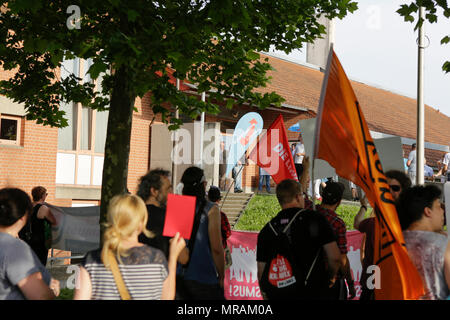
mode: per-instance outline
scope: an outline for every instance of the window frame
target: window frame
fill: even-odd
[[[58,153],[75,154],[75,171],[74,184],[56,184],[59,186],[71,186],[96,188],[100,186],[93,185],[94,181],[94,174],[93,172],[95,157],[104,157],[104,153],[95,152],[96,126],[96,117],[97,111],[92,109],[88,109],[89,115],[88,125],[88,142],[89,148],[88,150],[82,149],[81,145],[82,133],[82,128],[83,106],[81,103],[70,102],[73,104],[73,110],[75,114],[74,121],[75,132],[74,133],[74,148],[71,150],[62,149],[58,147],[57,151]],[[79,156],[82,155],[89,155],[91,158],[91,163],[90,182],[88,185],[84,184],[78,184]],[[77,58],[78,76],[83,80],[79,81],[82,83],[87,80],[94,83],[96,88],[99,86],[98,81],[93,81],[86,73],[89,66],[88,60]]]
[[[0,113],[0,131],[1,129],[1,120],[4,119],[13,120],[17,121],[16,138],[15,140],[0,139],[0,144],[5,145],[11,145],[20,146],[21,144],[21,140],[22,136],[21,132],[22,126],[22,117],[18,116],[3,114]]]

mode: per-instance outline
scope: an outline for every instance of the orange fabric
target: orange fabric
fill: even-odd
[[[325,160],[334,167],[338,175],[352,181],[364,190],[370,203],[376,210],[374,263],[380,268],[381,289],[375,288],[375,299],[417,299],[425,293],[421,277],[408,255],[393,199],[374,144],[357,99],[350,83],[334,51],[332,51],[332,56],[328,67],[322,94],[323,103],[319,106],[316,133],[316,148],[315,157]]]

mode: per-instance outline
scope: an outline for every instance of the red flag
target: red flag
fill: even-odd
[[[386,178],[383,172],[379,157],[360,106],[349,81],[334,51],[330,49],[326,75],[324,79],[317,119],[314,158],[319,158],[325,160],[334,167],[338,175],[352,181],[363,189],[376,213],[374,253],[374,262],[380,269],[380,287],[375,287],[375,299],[417,299],[424,293],[424,289],[421,277],[407,253],[393,198],[389,190]]]
[[[260,138],[256,146],[249,155],[249,159],[255,162],[258,166],[262,168],[271,176],[277,184],[286,179],[291,179],[298,180],[292,155],[289,145],[282,115],[279,115],[277,119],[272,124],[265,134]]]

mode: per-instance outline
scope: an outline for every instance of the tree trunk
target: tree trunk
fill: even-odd
[[[123,66],[116,70],[114,77],[114,83],[111,97],[105,146],[105,152],[102,183],[100,213],[100,243],[103,243],[104,224],[107,220],[107,211],[109,202],[113,196],[127,192],[127,184],[128,168],[132,122],[133,109],[136,95],[131,85],[130,77],[132,76],[127,66]]]

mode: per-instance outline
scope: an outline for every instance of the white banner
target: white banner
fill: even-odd
[[[57,207],[49,204],[45,204],[49,207],[57,222],[56,226],[52,226],[52,248],[67,251],[71,251],[75,253],[84,253],[99,248],[100,242],[100,227],[99,223],[100,213],[100,206],[78,207]]]

